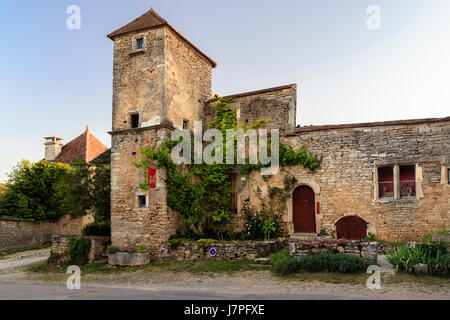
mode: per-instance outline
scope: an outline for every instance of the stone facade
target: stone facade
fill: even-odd
[[[320,212],[316,212],[316,233],[323,229],[329,234],[336,235],[336,223],[344,216],[357,216],[368,222],[368,232],[374,233],[378,239],[390,241],[405,241],[418,240],[426,233],[449,227],[450,221],[449,182],[441,179],[441,170],[449,167],[450,145],[450,119],[440,121],[424,121],[420,123],[398,122],[394,125],[374,124],[367,126],[341,127],[299,129],[294,133],[284,136],[281,141],[297,150],[304,145],[321,159],[321,169],[313,173],[299,165],[285,168],[279,174],[272,177],[266,183],[258,172],[254,172],[249,180],[240,190],[239,201],[249,200],[254,207],[261,206],[256,190],[258,186],[267,195],[268,186],[283,187],[283,177],[295,177],[299,185],[307,185],[314,190],[316,202],[320,204]],[[416,197],[404,198],[378,198],[377,166],[414,165],[416,174]],[[292,197],[286,202],[287,210],[284,215],[284,222],[289,234],[293,233]]]
[[[223,97],[224,98],[232,98],[233,103],[230,103],[229,108],[236,109],[237,124],[242,125],[249,126],[261,119],[267,120],[268,124],[261,127],[268,130],[273,129],[279,129],[281,134],[289,133],[295,129],[296,123],[296,109],[297,87],[295,84],[284,86]],[[216,113],[216,107],[212,103],[217,100],[212,99],[206,103],[204,109],[204,120],[207,125],[213,120]]]
[[[283,187],[284,177],[295,177],[298,184],[289,192],[293,193],[297,186],[308,186],[314,193],[315,234],[322,230],[336,237],[336,225],[342,217],[357,216],[366,222],[367,231],[375,234],[377,239],[395,241],[417,240],[425,233],[449,226],[450,197],[447,171],[450,167],[450,118],[347,125],[306,127],[296,128],[297,85],[279,87],[229,96],[235,100],[229,107],[236,108],[238,124],[250,125],[261,119],[268,119],[267,128],[280,128],[282,142],[297,150],[304,145],[321,160],[321,169],[313,173],[299,165],[285,168],[265,181],[257,171],[249,177],[238,177],[237,204],[238,212],[226,227],[238,229],[242,227],[241,205],[245,202],[256,208],[261,206],[257,186],[265,196],[270,187]],[[174,234],[180,225],[177,216],[167,205],[167,190],[164,180],[166,174],[164,169],[157,169],[156,188],[143,192],[138,185],[144,180],[142,170],[133,166],[133,161],[140,161],[140,147],[153,147],[166,140],[175,129],[192,129],[194,120],[204,120],[203,129],[212,121],[214,113],[211,79],[214,62],[206,56],[152,10],[133,22],[109,35],[114,42],[114,68],[111,167],[112,173],[112,244],[121,247],[145,243],[154,257],[164,257],[170,235]],[[404,164],[413,167],[416,193],[413,197],[401,198],[398,180],[399,170]],[[382,166],[391,166],[395,177],[393,197],[379,197],[378,169]],[[293,197],[288,197],[283,215],[283,228],[290,235],[294,234]]]
[[[48,244],[52,243],[52,237],[56,235],[80,235],[82,227],[86,224],[90,222],[91,217],[75,218],[69,215],[65,215],[58,222],[31,222],[21,219],[6,217],[0,217],[0,251],[15,250]]]

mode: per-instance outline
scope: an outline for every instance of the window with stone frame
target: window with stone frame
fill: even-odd
[[[183,119],[183,130],[189,130],[190,125],[190,121],[186,119]]]
[[[404,166],[400,166],[399,169],[399,185],[400,191],[399,193],[401,198],[405,198],[414,197],[416,196],[416,183],[415,166],[413,165],[406,165]]]
[[[143,49],[144,45],[144,40],[143,38],[139,38],[137,39],[136,40],[136,47],[139,51],[139,49]]]
[[[384,166],[378,168],[378,180],[379,198],[393,198],[394,196],[394,166]]]
[[[144,195],[140,195],[139,194],[138,199],[139,208],[147,208],[147,197]]]
[[[131,114],[130,117],[130,124],[131,128],[138,128],[139,126],[139,114],[137,113],[133,114]]]

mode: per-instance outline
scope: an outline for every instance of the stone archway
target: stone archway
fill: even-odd
[[[336,237],[339,239],[356,240],[360,240],[367,236],[367,222],[361,218],[355,215],[351,216],[346,216],[339,219],[336,223]]]
[[[318,229],[320,229],[320,216],[317,211],[316,203],[320,201],[320,188],[318,184],[314,181],[309,179],[303,179],[298,181],[296,185],[291,189],[290,196],[287,200],[286,206],[287,208],[287,220],[286,220],[288,224],[289,234],[293,234],[297,232],[294,223],[294,194],[297,189],[302,186],[308,187],[309,189],[313,191],[314,197],[314,209],[315,229],[312,233],[318,233]]]
[[[315,200],[315,195],[313,189],[305,185],[303,185],[298,187],[294,190],[292,199],[293,203],[293,215],[294,233],[316,233]]]

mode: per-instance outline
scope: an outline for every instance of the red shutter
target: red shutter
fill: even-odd
[[[156,188],[156,169],[154,168],[149,168],[148,171],[148,180],[149,188],[153,189]]]

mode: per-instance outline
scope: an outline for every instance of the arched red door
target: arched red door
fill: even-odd
[[[306,186],[300,186],[294,190],[293,197],[293,213],[294,233],[316,233],[315,206],[315,198],[314,191],[310,187]]]
[[[348,216],[339,220],[336,224],[337,238],[340,239],[356,240],[360,240],[367,236],[367,224],[364,220],[359,217],[355,216]]]

